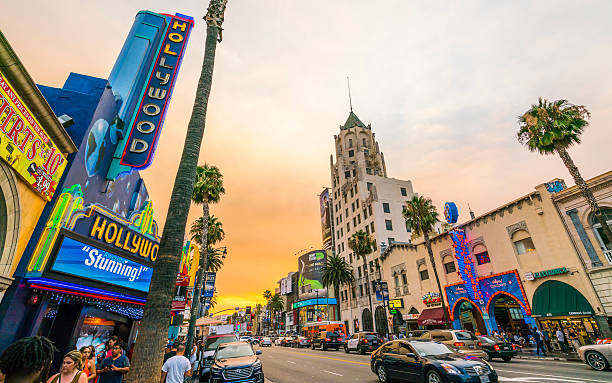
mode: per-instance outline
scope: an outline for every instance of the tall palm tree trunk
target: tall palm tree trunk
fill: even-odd
[[[598,204],[594,196],[584,180],[569,154],[565,149],[561,148],[562,149],[557,149],[557,151],[574,180],[587,202],[591,211],[594,215],[598,222],[602,227],[604,234],[607,238],[609,243],[612,245],[612,233]]]
[[[424,232],[424,238],[426,249],[427,249],[430,261],[436,281],[439,292],[441,299],[442,306],[443,312],[443,320],[447,328],[449,324],[444,296],[441,286],[439,276],[437,272],[437,268],[435,263],[429,235],[427,232]]]
[[[199,312],[201,301],[202,289],[204,277],[206,273],[208,260],[208,250],[207,241],[209,213],[209,206],[207,201],[203,201],[202,243],[200,253],[200,257],[199,266],[194,287],[190,312],[190,318],[186,342],[186,356],[189,357],[191,353],[195,334],[195,327]]]
[[[171,317],[171,306],[180,259],[188,213],[191,202],[198,158],[205,128],[205,121],[211,86],[219,27],[208,24],[204,58],[191,117],[189,122],[181,159],[176,176],[157,258],[145,307],[133,356],[133,362],[126,380],[131,383],[158,383],[163,360],[163,350],[165,346]]]
[[[337,284],[335,285],[334,286],[334,291],[336,299],[337,304],[336,302],[337,321],[341,321],[340,306],[339,285]]]
[[[363,255],[364,273],[366,281],[366,292],[368,296],[371,316],[370,319],[372,326],[371,330],[370,328],[369,330],[374,332],[374,313],[371,294],[369,275],[367,265],[367,260],[365,255]],[[364,330],[366,330],[365,327]]]

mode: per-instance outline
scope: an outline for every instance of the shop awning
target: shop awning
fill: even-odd
[[[565,283],[558,281],[552,280],[544,283],[538,287],[534,295],[532,309],[532,315],[539,317],[573,316],[578,315],[593,315],[593,309],[585,297],[573,287]]]
[[[432,308],[424,309],[418,319],[418,325],[422,326],[439,325],[444,325],[444,312],[442,306],[437,308]]]
[[[196,326],[197,326],[218,325],[223,323],[224,322],[213,318],[207,317],[201,317],[196,320]]]

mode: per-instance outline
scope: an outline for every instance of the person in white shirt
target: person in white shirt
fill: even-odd
[[[177,347],[176,355],[168,359],[164,364],[162,368],[160,383],[184,383],[184,376],[191,376],[192,370],[190,361],[184,355],[186,347],[182,344]]]
[[[559,343],[563,353],[567,353],[567,347],[565,341],[565,335],[561,329],[559,327],[556,332],[556,335],[558,342]]]

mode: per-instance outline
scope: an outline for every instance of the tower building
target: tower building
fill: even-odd
[[[339,297],[341,316],[350,332],[374,330],[384,334],[387,320],[383,303],[376,300],[371,281],[379,278],[390,279],[380,275],[381,269],[380,255],[391,242],[410,242],[411,234],[405,223],[402,212],[407,200],[411,199],[414,194],[411,181],[388,177],[384,156],[380,149],[370,125],[365,125],[351,109],[346,122],[340,126],[340,133],[334,136],[336,156],[330,155],[332,189],[331,208],[335,253],[346,260],[353,267],[355,279],[353,286],[341,286]],[[367,256],[369,282],[365,277],[363,260],[357,258],[348,245],[349,237],[359,230],[363,230],[372,236],[376,242],[373,252]],[[368,288],[372,295],[372,306],[368,297]]]

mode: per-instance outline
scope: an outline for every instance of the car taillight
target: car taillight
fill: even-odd
[[[332,340],[330,338],[326,338],[326,339],[324,340],[328,342]]]
[[[500,349],[499,345],[496,344],[495,343],[494,348],[496,351],[500,351]]]
[[[465,343],[463,342],[455,342],[454,345],[456,347],[461,347],[465,346]]]
[[[368,342],[367,338],[366,340],[365,338],[363,341],[364,344],[367,344]]]
[[[480,348],[482,346],[482,342],[478,342],[477,344]]]
[[[512,345],[513,350],[516,350],[516,346],[517,345],[513,344]]]

